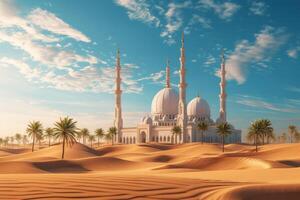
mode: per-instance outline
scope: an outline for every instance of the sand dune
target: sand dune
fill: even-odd
[[[263,160],[251,158],[237,157],[215,157],[211,158],[203,158],[193,159],[179,163],[164,166],[158,169],[186,168],[191,169],[206,170],[231,170],[252,169],[262,169],[279,168],[283,168],[290,167],[290,166],[286,164]]]
[[[284,199],[283,197],[291,199],[300,196],[300,158],[299,154],[300,144],[284,144],[264,145],[257,154],[252,146],[241,144],[234,144],[226,145],[226,151],[223,155],[220,144],[206,144],[192,143],[175,145],[163,144],[126,145],[103,146],[97,149],[93,149],[81,144],[77,144],[72,147],[66,149],[65,159],[61,161],[61,145],[56,145],[30,153],[30,149],[0,149],[0,197],[7,199],[17,199],[25,197],[29,199],[50,198],[58,199],[75,197],[79,198],[122,199],[224,199],[236,200],[249,199]]]

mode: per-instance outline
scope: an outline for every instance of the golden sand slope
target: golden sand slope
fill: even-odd
[[[66,148],[66,160],[60,160],[61,152],[61,145],[56,145],[33,152],[26,150],[20,150],[0,149],[0,195],[2,199],[13,198],[17,199],[24,198],[31,199],[50,198],[55,199],[75,197],[80,198],[87,197],[97,199],[202,199],[228,199],[232,200],[249,199],[300,199],[300,156],[299,152],[300,144],[277,144],[260,147],[260,152],[256,153],[253,146],[232,144],[226,146],[226,153],[222,154],[220,144],[206,144],[192,143],[190,144],[177,145],[157,144],[104,146],[95,150],[81,144],[76,144],[71,148]]]

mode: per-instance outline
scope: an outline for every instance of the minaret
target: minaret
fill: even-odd
[[[220,72],[220,79],[221,77],[220,86],[220,93],[219,97],[220,101],[219,120],[220,123],[222,123],[226,122],[226,98],[227,96],[225,88],[226,86],[226,78],[225,61],[224,50],[222,51],[221,60],[222,60]]]
[[[182,142],[185,143],[186,141],[186,133],[187,119],[186,100],[186,88],[187,86],[185,78],[186,71],[185,66],[185,58],[184,39],[184,33],[182,33],[182,43],[180,61],[180,73],[179,94],[178,115],[177,122],[180,127],[181,125],[182,131],[182,137],[183,135]]]
[[[115,84],[115,114],[114,125],[117,129],[117,136],[115,140],[117,140],[114,142],[120,142],[121,136],[121,130],[123,127],[122,111],[121,104],[121,96],[122,92],[121,87],[121,76],[120,55],[119,48],[117,51],[116,65],[115,68],[115,77],[116,75]]]
[[[170,71],[169,60],[167,60],[166,73],[166,88],[170,88]]]

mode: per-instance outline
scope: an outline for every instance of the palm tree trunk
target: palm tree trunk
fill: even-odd
[[[65,137],[63,137],[63,141],[62,152],[62,159],[64,159],[65,147]]]
[[[256,133],[255,138],[255,142],[256,148],[256,152],[258,152],[258,144],[257,137],[258,137]]]
[[[222,144],[223,148],[222,149],[224,153],[224,134],[222,137]]]
[[[98,138],[98,148],[100,146],[99,139],[99,135]]]
[[[49,138],[49,144],[48,144],[50,148],[50,136]]]
[[[201,131],[201,144],[203,144],[203,131]]]
[[[34,151],[35,139],[35,134],[33,134],[33,138],[32,149],[32,153]]]

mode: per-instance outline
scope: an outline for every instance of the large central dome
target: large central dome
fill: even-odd
[[[174,115],[178,114],[178,95],[176,91],[171,88],[165,88],[161,90],[154,96],[154,97],[152,101],[151,112],[154,115],[162,114],[165,115]]]

